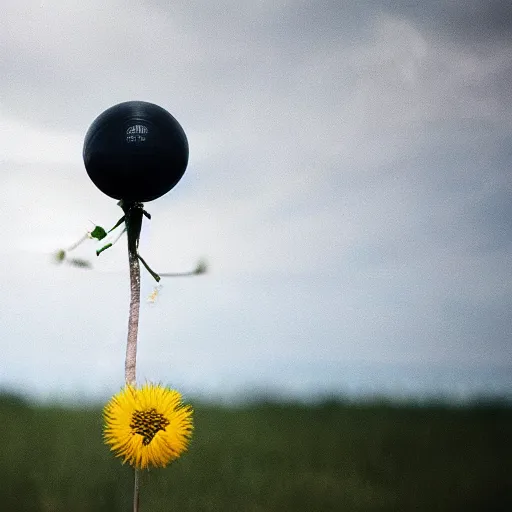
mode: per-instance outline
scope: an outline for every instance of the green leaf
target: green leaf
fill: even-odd
[[[54,258],[55,262],[60,263],[66,258],[66,251],[61,249],[62,250],[58,250],[54,255]]]
[[[79,258],[73,258],[69,260],[70,264],[78,268],[91,268],[92,266],[90,262],[86,260]]]
[[[95,226],[94,230],[90,233],[90,235],[92,238],[96,238],[97,240],[101,240],[107,236],[107,232],[103,228],[99,226]]]
[[[200,260],[197,265],[196,270],[195,268],[194,272],[196,275],[200,275],[206,273],[208,270],[208,266],[205,260]]]

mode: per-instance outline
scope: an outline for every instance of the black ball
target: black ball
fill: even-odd
[[[147,202],[162,196],[172,189],[179,181],[186,170],[189,154],[188,142],[184,131],[176,119],[164,109],[154,104],[141,101],[128,101],[116,105],[106,110],[94,120],[86,134],[83,151],[84,163],[88,174],[93,182],[102,192],[111,197],[128,201]]]

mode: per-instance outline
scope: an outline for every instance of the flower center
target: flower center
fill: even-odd
[[[163,430],[170,424],[169,420],[161,414],[157,412],[155,408],[142,411],[136,410],[132,415],[132,419],[130,426],[134,434],[138,434],[143,436],[143,445],[145,446],[149,445],[153,438],[154,438],[158,431]]]

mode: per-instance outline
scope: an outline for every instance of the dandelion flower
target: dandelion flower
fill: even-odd
[[[132,386],[127,386],[114,396],[104,408],[104,441],[117,456],[123,458],[123,463],[127,462],[136,468],[143,469],[151,466],[164,467],[179,456],[187,449],[193,428],[191,407],[183,404],[181,395],[176,391],[161,386],[148,383],[139,388]]]

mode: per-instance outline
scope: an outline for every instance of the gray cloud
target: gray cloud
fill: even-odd
[[[487,42],[495,43],[509,41],[512,30],[512,6],[505,0],[491,0],[484,2],[476,0],[470,0],[462,2],[455,2],[448,0],[444,0],[427,3],[421,2],[410,2],[398,0],[383,2],[387,11],[398,16],[408,18],[444,37],[464,45],[470,45]]]
[[[21,4],[8,1],[2,34],[0,126],[10,137],[0,154],[1,214],[8,222],[3,257],[19,273],[23,293],[11,294],[8,318],[1,321],[0,328],[17,339],[6,352],[7,363],[19,368],[18,344],[42,332],[44,349],[54,352],[57,368],[46,384],[67,379],[61,345],[90,338],[90,330],[104,333],[108,343],[94,339],[89,357],[79,348],[70,349],[70,357],[83,363],[104,387],[112,383],[108,368],[117,358],[125,307],[114,270],[124,268],[126,259],[120,249],[95,262],[98,277],[45,267],[40,276],[12,255],[22,249],[51,248],[74,238],[88,219],[106,223],[117,220],[117,207],[98,194],[84,173],[79,144],[90,122],[106,107],[129,98],[149,99],[169,109],[184,125],[191,141],[191,165],[182,181],[169,196],[147,206],[153,215],[144,244],[144,254],[156,268],[187,268],[202,254],[210,258],[213,270],[203,281],[166,284],[159,309],[145,310],[143,369],[149,374],[174,361],[214,382],[228,365],[250,366],[250,361],[322,365],[326,361],[425,361],[464,364],[511,362],[505,346],[509,330],[505,313],[511,301],[510,269],[510,144],[512,137],[510,94],[511,45],[506,20],[510,9],[505,2],[426,3],[394,2],[212,2],[172,3],[156,1],[125,3],[114,2]],[[13,271],[3,270],[3,289],[14,290]],[[19,327],[16,312],[29,317],[33,307],[41,313]],[[59,281],[69,303],[59,308],[63,290],[50,284]],[[173,333],[171,342],[161,349],[163,333]],[[72,324],[78,309],[89,320]],[[53,307],[41,307],[41,293]],[[95,316],[99,300],[103,314]]]

